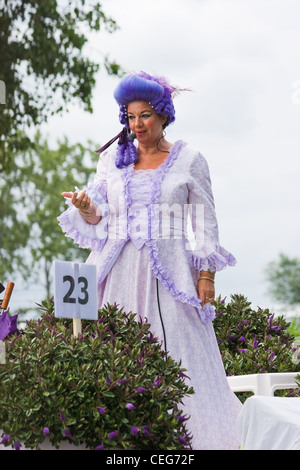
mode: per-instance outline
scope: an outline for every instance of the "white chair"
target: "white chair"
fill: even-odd
[[[249,391],[256,395],[273,396],[275,390],[281,389],[285,389],[298,388],[299,386],[294,378],[299,374],[292,372],[294,373],[271,373],[253,374],[237,376],[228,376],[227,378],[230,388],[235,392],[245,392]]]

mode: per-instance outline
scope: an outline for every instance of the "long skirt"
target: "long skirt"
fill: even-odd
[[[121,251],[115,264],[99,287],[99,301],[101,306],[107,303],[116,303],[127,312],[133,312],[150,323],[150,331],[161,340],[162,346],[175,361],[180,361],[183,368],[187,369],[186,373],[190,379],[187,384],[194,388],[195,393],[185,398],[184,402],[183,413],[191,416],[187,422],[187,427],[192,436],[192,448],[196,450],[207,449],[217,449],[221,450],[238,449],[239,444],[236,433],[236,421],[242,405],[228,385],[223,364],[212,323],[203,324],[199,318],[194,307],[176,300],[154,276],[150,266],[148,250],[145,245],[138,250],[129,239]]]

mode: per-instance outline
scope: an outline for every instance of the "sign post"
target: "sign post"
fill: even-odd
[[[98,320],[97,291],[96,266],[84,263],[80,263],[61,261],[54,261],[54,296],[55,300],[54,303],[55,317],[66,318],[73,319],[73,333],[76,338],[81,334],[82,330],[81,319]]]

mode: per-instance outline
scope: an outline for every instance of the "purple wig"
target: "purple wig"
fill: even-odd
[[[175,121],[175,111],[172,98],[172,93],[177,89],[170,85],[165,78],[159,77],[153,77],[141,71],[139,74],[125,76],[120,82],[114,93],[114,97],[119,105],[120,110],[119,115],[120,122],[129,130],[129,126],[127,112],[127,107],[130,102],[140,100],[148,102],[153,108],[157,114],[162,115],[167,118],[164,128]],[[132,163],[136,163],[138,159],[136,147],[133,142],[127,137],[119,146],[117,153],[116,167],[121,168]]]

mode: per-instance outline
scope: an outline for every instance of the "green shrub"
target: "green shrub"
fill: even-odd
[[[225,369],[227,375],[241,375],[274,372],[299,372],[300,368],[299,364],[300,358],[295,357],[295,338],[290,329],[290,323],[282,316],[276,316],[267,309],[252,309],[251,304],[243,295],[233,295],[230,302],[226,304],[220,297],[215,303],[216,309],[216,318],[214,322],[214,326]],[[292,393],[300,395],[299,390]]]
[[[183,449],[189,447],[185,417],[179,409],[182,399],[194,391],[186,384],[184,370],[163,351],[159,342],[151,333],[148,324],[137,320],[134,314],[125,312],[116,306],[107,305],[99,311],[99,321],[83,321],[82,335],[77,338],[73,337],[72,321],[54,318],[53,302],[43,302],[43,313],[40,319],[28,321],[21,334],[10,335],[5,339],[6,349],[6,364],[0,364],[0,424],[6,444],[18,446],[20,442],[29,448],[38,448],[47,435],[53,445],[58,447],[61,441],[66,439],[76,444],[85,443],[89,449]]]
[[[54,318],[54,306],[52,300],[42,304],[43,313],[40,319],[27,322],[24,330],[5,337],[6,353],[6,364],[0,364],[0,427],[3,431],[4,443],[17,446],[20,441],[27,447],[38,448],[47,435],[53,445],[58,446],[63,439],[77,444],[85,443],[88,448],[153,449],[177,450],[190,447],[186,426],[187,418],[180,409],[181,400],[194,392],[185,382],[185,370],[162,350],[161,345],[152,334],[150,325],[137,320],[136,316],[110,304],[99,310],[99,320],[94,322],[83,321],[83,333],[78,339],[73,337],[71,320]],[[215,301],[216,311],[214,326],[225,369],[227,375],[238,375],[273,372],[300,372],[300,350],[295,344],[295,325],[291,325],[283,316],[276,316],[267,309],[253,309],[250,302],[242,295],[232,295],[229,304],[219,298]],[[281,396],[300,396],[300,389],[277,392]],[[243,402],[248,394],[237,394]],[[8,331],[15,332],[9,324]]]

